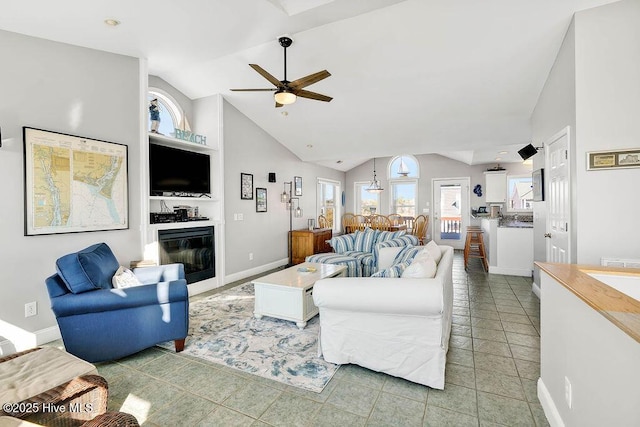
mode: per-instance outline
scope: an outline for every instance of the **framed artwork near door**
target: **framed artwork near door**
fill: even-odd
[[[587,152],[587,170],[617,169],[621,168],[640,167],[640,149],[627,149],[623,150]]]
[[[544,169],[542,168],[532,172],[533,199],[533,201],[544,201]]]

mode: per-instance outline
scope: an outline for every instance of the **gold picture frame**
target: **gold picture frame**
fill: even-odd
[[[640,167],[640,149],[626,149],[622,150],[600,151],[587,153],[587,170],[621,169],[628,168]]]

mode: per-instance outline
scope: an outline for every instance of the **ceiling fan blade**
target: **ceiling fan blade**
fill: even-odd
[[[301,89],[324,79],[332,75],[326,70],[325,70],[303,77],[294,81],[290,82],[288,86],[294,89]]]
[[[333,98],[325,95],[305,90],[295,90],[294,92],[296,96],[316,100],[328,102],[330,102]]]
[[[275,108],[278,108],[283,107],[283,104],[281,104],[276,101],[275,104]]]
[[[271,89],[229,89],[232,91],[267,91],[272,92],[277,90],[277,88],[273,88]]]
[[[281,87],[282,83],[276,78],[269,73],[257,64],[249,64],[252,68],[270,82],[275,86],[277,87]]]

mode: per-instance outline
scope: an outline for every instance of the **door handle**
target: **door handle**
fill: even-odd
[[[546,238],[551,238],[551,233],[545,233],[544,236]]]

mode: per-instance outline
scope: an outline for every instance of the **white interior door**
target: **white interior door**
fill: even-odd
[[[457,178],[453,179],[434,179],[432,182],[432,193],[433,197],[432,206],[433,210],[431,231],[432,229],[433,240],[438,244],[453,246],[456,249],[463,249],[466,236],[466,229],[468,225],[470,212],[469,207],[469,178]]]
[[[569,126],[548,140],[545,144],[546,165],[545,176],[548,191],[547,200],[547,220],[545,237],[547,241],[546,250],[546,258],[547,262],[566,263],[571,263],[571,225],[570,162],[569,164],[570,155],[569,150],[570,130]]]

